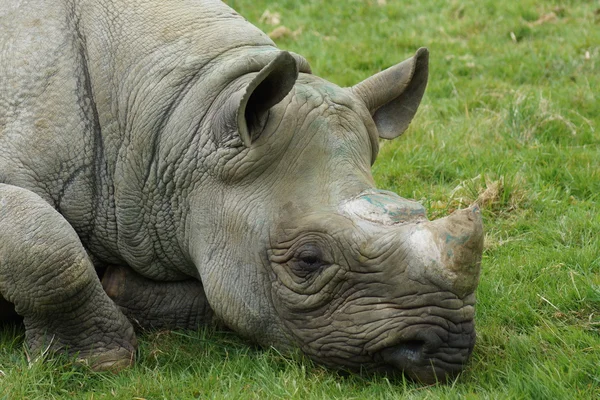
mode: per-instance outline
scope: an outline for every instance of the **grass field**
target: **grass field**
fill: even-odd
[[[600,1],[389,0],[301,1],[231,0],[226,2],[267,32],[274,31],[279,47],[305,55],[312,65],[314,73],[346,87],[412,55],[419,46],[430,48],[430,82],[419,113],[408,131],[398,140],[384,143],[373,171],[379,186],[424,203],[433,218],[478,200],[483,206],[486,240],[477,310],[478,341],[468,368],[451,384],[424,387],[414,383],[362,376],[345,376],[326,370],[300,357],[284,358],[275,351],[254,348],[232,334],[212,331],[152,333],[142,336],[137,366],[118,375],[94,373],[74,366],[68,359],[29,363],[23,350],[23,330],[11,324],[0,328],[0,399],[101,398],[135,399],[239,398],[378,399],[401,398],[600,399]]]

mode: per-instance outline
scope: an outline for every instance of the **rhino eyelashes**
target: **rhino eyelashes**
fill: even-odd
[[[315,246],[310,246],[307,248],[302,248],[296,252],[294,257],[287,262],[287,264],[292,273],[296,276],[303,279],[308,280],[316,274],[331,264],[323,260],[322,254],[319,248]]]
[[[301,257],[299,260],[299,264],[302,268],[309,269],[313,270],[319,268],[323,263],[317,256],[313,255],[306,255]]]
[[[295,257],[297,265],[303,269],[309,271],[314,271],[318,269],[325,264],[322,258],[323,258],[321,250],[317,247],[313,245],[308,246],[300,249],[296,257]]]

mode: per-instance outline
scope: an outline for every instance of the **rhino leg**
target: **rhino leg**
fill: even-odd
[[[104,292],[91,262],[75,231],[63,217],[39,196],[27,190],[10,185],[0,184],[0,295],[13,304],[17,313],[23,317],[26,331],[26,341],[33,356],[45,352],[63,351],[76,355],[96,370],[119,369],[131,364],[136,344],[136,338],[132,325]]]
[[[109,296],[120,308],[123,313],[140,329],[197,329],[199,325],[212,323],[213,318],[213,312],[209,305],[201,282],[194,279],[171,282],[159,282],[143,277],[128,267],[118,266],[109,266],[102,279],[102,285]]]

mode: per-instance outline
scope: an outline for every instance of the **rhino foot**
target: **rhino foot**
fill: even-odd
[[[112,350],[102,353],[88,356],[85,358],[79,358],[78,361],[90,367],[94,371],[100,372],[104,371],[117,372],[131,366],[134,361],[134,352],[129,349],[121,348]]]

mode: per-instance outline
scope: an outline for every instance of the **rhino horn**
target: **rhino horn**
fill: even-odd
[[[444,218],[421,224],[422,229],[417,229],[410,240],[413,247],[418,254],[417,258],[424,263],[411,272],[416,275],[425,278],[439,287],[454,293],[461,299],[474,292],[477,286],[479,279],[484,237],[481,213],[478,207],[474,206],[470,208],[459,210]]]
[[[264,122],[270,108],[283,100],[290,91],[294,85],[299,73],[299,68],[296,59],[288,52],[282,51],[275,58],[259,71],[245,89],[245,91],[239,102],[237,113],[237,122],[239,134],[243,143],[247,147],[251,146],[252,141],[256,139],[261,127]]]
[[[420,48],[414,56],[367,79],[352,87],[351,91],[361,99],[367,107],[373,117],[381,138],[388,139],[393,139],[401,135],[407,128],[414,116],[420,103],[427,84],[428,74],[428,49]]]

